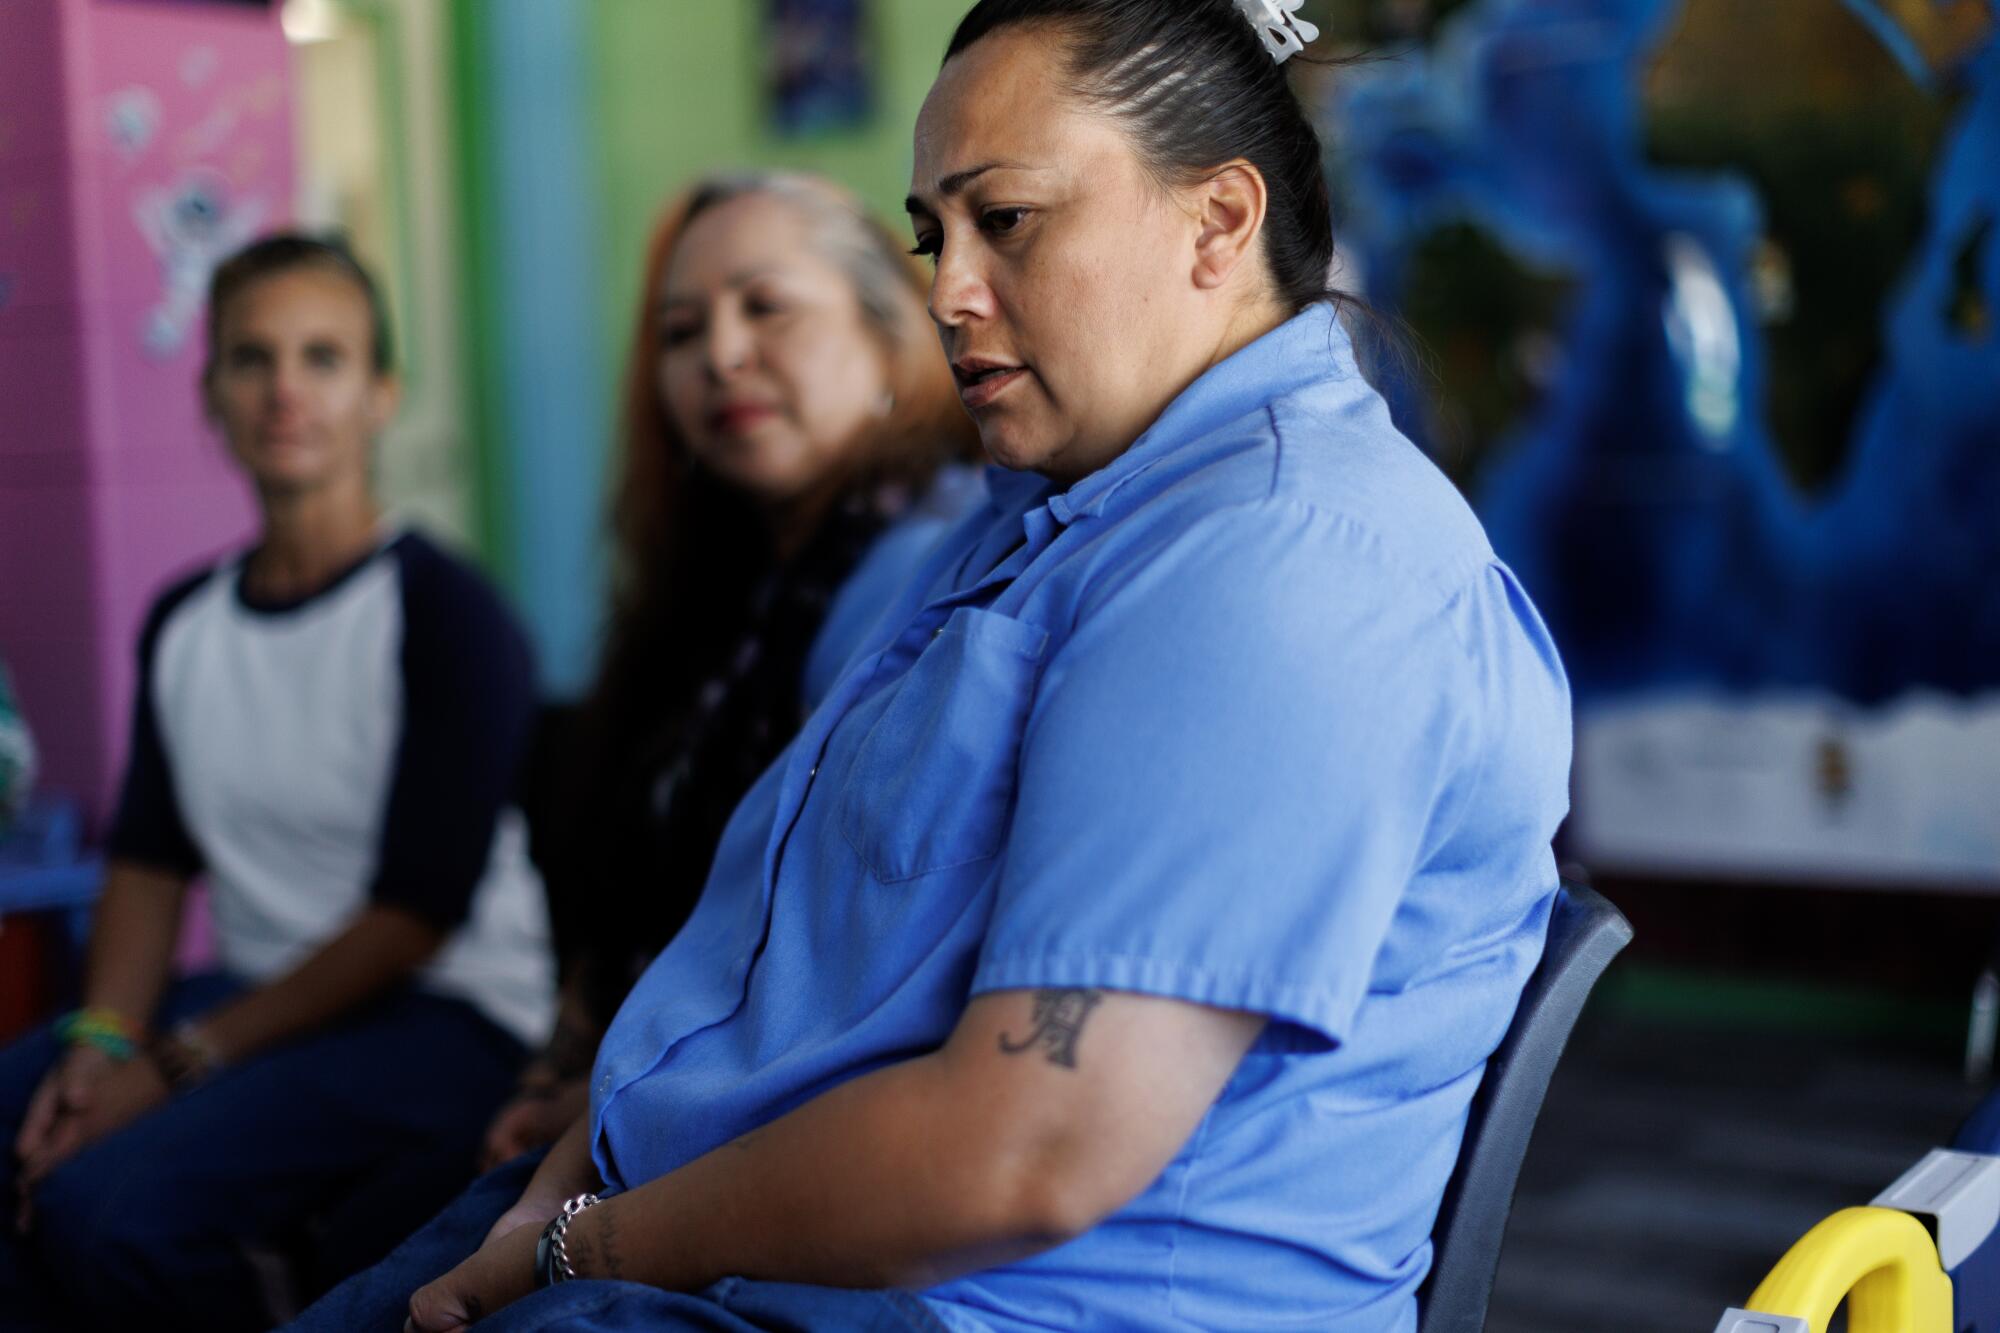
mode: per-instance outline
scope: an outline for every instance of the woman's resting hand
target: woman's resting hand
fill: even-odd
[[[553,1142],[588,1109],[588,1083],[586,1078],[575,1078],[519,1093],[500,1110],[489,1127],[482,1151],[482,1169],[491,1170],[523,1154]]]
[[[120,1062],[90,1047],[77,1046],[70,1049],[37,1089],[14,1147],[19,1163],[15,1226],[24,1232],[32,1222],[32,1190],[54,1170],[86,1147],[132,1123],[166,1101],[171,1092],[151,1060],[137,1058]]]
[[[532,1226],[537,1234],[561,1209],[565,1201],[579,1194],[595,1192],[603,1188],[588,1150],[588,1116],[579,1116],[569,1125],[531,1179],[518,1201],[496,1222],[484,1242],[488,1246],[517,1229]]]
[[[541,1227],[517,1224],[502,1235],[499,1225],[480,1250],[448,1273],[417,1291],[411,1298],[407,1333],[445,1333],[466,1327],[532,1292],[535,1286],[534,1261]]]
[[[515,1204],[493,1226],[479,1250],[455,1268],[412,1294],[407,1329],[414,1333],[442,1333],[464,1327],[530,1293],[535,1286],[534,1257],[541,1231],[570,1197],[603,1188],[589,1153],[589,1121],[582,1115],[560,1137]]]

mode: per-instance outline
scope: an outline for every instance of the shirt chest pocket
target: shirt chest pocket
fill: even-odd
[[[847,840],[879,882],[898,882],[989,858],[999,850],[1013,801],[1020,741],[1048,637],[1045,630],[977,608],[958,608],[910,668],[856,750],[843,795],[839,822]]]

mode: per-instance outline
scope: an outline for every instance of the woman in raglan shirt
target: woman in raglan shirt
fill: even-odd
[[[12,1224],[0,1236],[0,1327],[249,1330],[268,1324],[267,1294],[246,1252],[281,1242],[306,1217],[338,1209],[344,1184],[382,1159],[425,1149],[471,1158],[527,1047],[547,1037],[554,994],[545,905],[512,796],[536,712],[532,663],[522,635],[492,590],[460,560],[385,518],[371,485],[374,446],[399,401],[386,320],[375,284],[341,245],[284,235],[257,242],[219,267],[212,284],[203,390],[207,410],[259,500],[262,532],[252,548],[167,588],[144,623],[128,763],[90,944],[83,1009],[0,1053],[0,1124],[12,1149],[0,1166]],[[198,874],[210,885],[220,970],[181,980],[171,970],[188,885]]]

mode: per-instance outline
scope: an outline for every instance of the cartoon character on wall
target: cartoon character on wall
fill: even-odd
[[[105,113],[105,132],[122,159],[129,162],[144,154],[154,141],[162,118],[162,108],[158,97],[150,88],[131,87],[114,94],[107,103]]]
[[[110,152],[112,178],[126,194],[131,222],[145,246],[158,284],[135,333],[143,354],[156,361],[174,358],[186,345],[201,308],[213,266],[278,218],[283,186],[268,169],[275,130],[282,134],[287,102],[283,76],[267,70],[245,78],[229,78],[222,50],[207,42],[178,50],[167,68],[178,71],[178,77],[157,78],[158,68],[148,70],[143,80],[117,86],[103,95],[100,128]],[[125,281],[143,281],[135,271]]]
[[[260,197],[235,197],[223,175],[209,168],[198,167],[183,172],[170,186],[143,190],[135,200],[133,218],[159,264],[160,296],[145,317],[140,339],[149,355],[164,359],[180,351],[201,311],[208,282],[215,266],[257,234],[268,211]]]

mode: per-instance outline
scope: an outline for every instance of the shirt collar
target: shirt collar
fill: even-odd
[[[990,463],[984,468],[989,502],[1001,512],[1024,512],[1037,506],[1055,488],[1049,479],[1034,471],[1018,471]]]
[[[1278,399],[1322,381],[1349,379],[1362,384],[1348,335],[1330,302],[1319,302],[1239,350],[1200,375],[1123,454],[1048,500],[1050,510],[1063,525],[1100,511],[1110,496],[1127,482],[1185,445]]]

